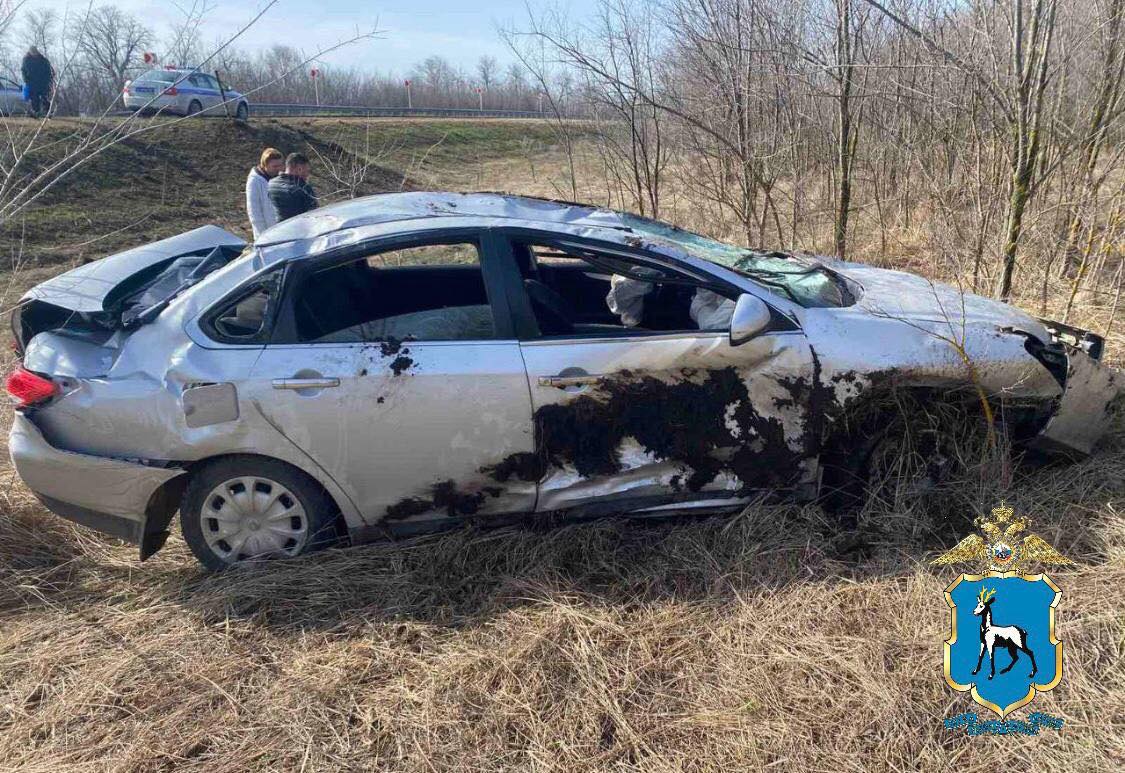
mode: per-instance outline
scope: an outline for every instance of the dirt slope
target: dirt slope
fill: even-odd
[[[88,164],[77,169],[34,206],[0,230],[0,272],[18,258],[29,267],[95,258],[121,248],[181,232],[205,223],[215,223],[242,235],[248,235],[243,194],[246,175],[265,147],[306,153],[313,161],[313,182],[325,202],[360,194],[424,187],[429,183],[428,169],[459,164],[468,167],[485,159],[510,157],[521,148],[547,148],[553,139],[546,123],[510,121],[392,121],[345,119],[257,119],[247,123],[212,119],[146,124],[152,128],[119,143]],[[27,163],[29,171],[48,164],[74,145],[77,133],[89,130],[89,122],[63,119],[52,122]]]

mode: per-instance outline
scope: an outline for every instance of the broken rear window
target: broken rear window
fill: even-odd
[[[854,298],[845,281],[814,259],[780,252],[759,251],[727,244],[667,224],[623,212],[622,217],[630,229],[653,241],[665,243],[691,256],[721,265],[746,276],[767,289],[804,307],[840,307],[854,304]]]

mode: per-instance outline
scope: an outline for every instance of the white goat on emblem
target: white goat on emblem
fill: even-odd
[[[1027,653],[1033,667],[1029,678],[1033,678],[1038,673],[1034,655],[1027,645],[1027,634],[1025,630],[1015,625],[999,626],[993,625],[992,608],[996,595],[995,589],[982,589],[978,597],[978,602],[972,614],[981,617],[980,636],[980,652],[977,665],[972,674],[979,673],[986,650],[990,659],[990,672],[988,679],[995,677],[995,655],[994,651],[997,646],[1007,649],[1012,659],[1010,664],[1002,670],[1001,674],[1007,673],[1017,663],[1019,652]]]

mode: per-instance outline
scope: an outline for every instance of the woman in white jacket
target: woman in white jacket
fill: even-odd
[[[284,156],[278,149],[268,148],[262,152],[258,165],[250,170],[247,178],[245,191],[247,211],[255,239],[264,231],[278,222],[278,216],[268,194],[268,182],[283,170],[284,164]]]

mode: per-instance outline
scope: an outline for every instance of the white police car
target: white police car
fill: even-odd
[[[127,109],[140,112],[185,115],[192,115],[206,112],[212,115],[227,113],[223,105],[225,99],[231,115],[245,120],[249,115],[249,105],[245,96],[220,84],[215,76],[190,69],[165,69],[151,69],[125,84],[122,98]]]

